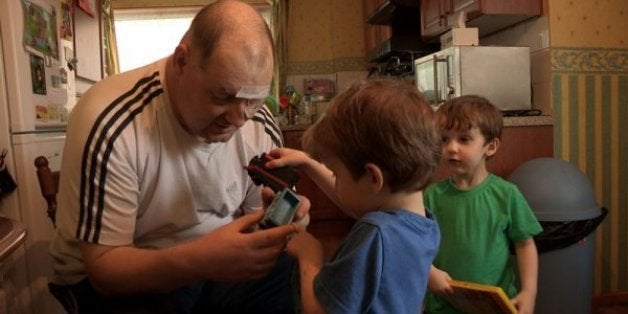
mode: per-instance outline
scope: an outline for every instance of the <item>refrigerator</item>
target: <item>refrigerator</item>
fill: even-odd
[[[72,34],[72,1],[62,0],[1,0],[0,5],[0,144],[0,150],[7,149],[5,160],[8,172],[18,187],[10,193],[2,193],[0,200],[0,215],[22,222],[27,230],[25,242],[7,258],[1,262],[0,301],[0,313],[63,313],[61,306],[48,291],[47,285],[52,275],[51,260],[48,250],[54,231],[53,225],[46,215],[46,205],[41,195],[34,164],[35,157],[42,154],[48,158],[52,170],[59,170],[65,139],[65,132],[68,115],[76,102],[75,73],[72,61],[74,57]]]

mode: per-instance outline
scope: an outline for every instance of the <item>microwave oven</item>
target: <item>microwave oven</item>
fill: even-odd
[[[530,52],[528,47],[467,46],[454,46],[419,58],[414,61],[415,83],[435,110],[445,101],[457,96],[475,94],[486,98],[502,111],[513,110],[531,110]]]

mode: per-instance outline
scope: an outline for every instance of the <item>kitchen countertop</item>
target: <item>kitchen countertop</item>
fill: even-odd
[[[523,126],[534,126],[553,125],[553,116],[545,115],[540,115],[538,116],[522,116],[508,117],[504,117],[504,127]]]
[[[23,224],[17,221],[0,216],[0,262],[10,255],[20,244],[24,242],[26,234],[26,229]]]
[[[504,127],[511,127],[534,126],[549,126],[553,125],[553,116],[545,115],[541,115],[537,116],[526,116],[504,117]],[[302,131],[307,129],[311,124],[296,124],[294,125],[290,125],[282,126],[281,129],[283,131]]]

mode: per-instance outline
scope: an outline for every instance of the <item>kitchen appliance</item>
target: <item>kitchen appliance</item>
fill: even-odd
[[[531,109],[530,52],[528,47],[467,46],[453,46],[451,47],[419,58],[414,61],[415,82],[418,88],[430,102],[434,109],[438,108],[443,102],[457,96],[473,94],[485,97],[502,111]]]
[[[367,78],[385,76],[413,80],[413,63],[414,59],[439,50],[439,44],[424,42],[421,39],[421,15],[419,1],[407,0],[386,0],[384,1],[365,1],[365,8],[367,17],[365,35],[368,60],[371,64],[368,69]]]
[[[67,4],[73,2],[54,0],[6,0],[0,2],[0,118],[0,149],[5,148],[9,151],[5,160],[18,188],[0,200],[0,215],[20,222],[27,228],[27,236],[23,245],[2,262],[2,280],[0,286],[0,313],[63,313],[62,308],[48,291],[47,284],[52,274],[51,259],[48,253],[49,244],[53,236],[53,227],[46,215],[46,204],[40,193],[34,163],[35,156],[42,155],[47,156],[52,170],[59,170],[64,142],[67,117],[76,101],[75,76],[71,62],[74,57],[72,34],[71,11]]]
[[[378,1],[379,5],[375,8],[373,12],[369,12],[365,23],[372,25],[383,25],[388,26],[387,31],[383,34],[379,34],[384,38],[379,38],[379,42],[367,52],[369,61],[377,63],[387,62],[390,57],[396,57],[404,59],[410,56],[418,57],[438,50],[438,45],[431,43],[426,43],[421,40],[420,27],[420,22],[421,16],[419,2],[411,0],[386,0],[384,1]],[[412,59],[408,62],[411,66]]]

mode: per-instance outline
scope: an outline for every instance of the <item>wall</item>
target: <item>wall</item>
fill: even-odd
[[[288,85],[294,85],[297,90],[302,91],[304,78],[325,78],[335,80],[337,90],[344,90],[348,85],[355,81],[366,77],[366,58],[364,36],[363,0],[345,0],[341,1],[327,0],[301,0],[297,1],[290,1],[288,10],[289,18],[288,22],[286,80]]]
[[[547,15],[547,10],[544,10],[544,15],[538,18],[534,18],[492,35],[480,39],[480,45],[517,46],[525,46],[530,47],[530,57],[532,93],[532,108],[541,110],[544,115],[553,115],[553,111],[551,103],[551,93],[550,88],[551,84],[550,61],[549,32],[549,19]]]
[[[551,48],[552,104],[555,116],[555,156],[576,164],[592,181],[598,202],[609,210],[609,214],[597,232],[595,278],[595,292],[628,291],[628,197],[627,193],[628,179],[628,137],[627,133],[628,109],[628,19],[628,3],[624,0],[585,1],[551,0],[549,4],[549,21]]]
[[[554,156],[575,164],[592,180],[599,205],[609,209],[609,214],[597,231],[596,237],[595,292],[628,291],[628,199],[626,187],[628,183],[628,141],[626,125],[628,118],[628,19],[628,3],[624,0],[573,1],[567,0],[545,0],[543,17],[527,21],[509,29],[480,40],[481,44],[517,45],[530,46],[532,72],[533,106],[554,117]]]

